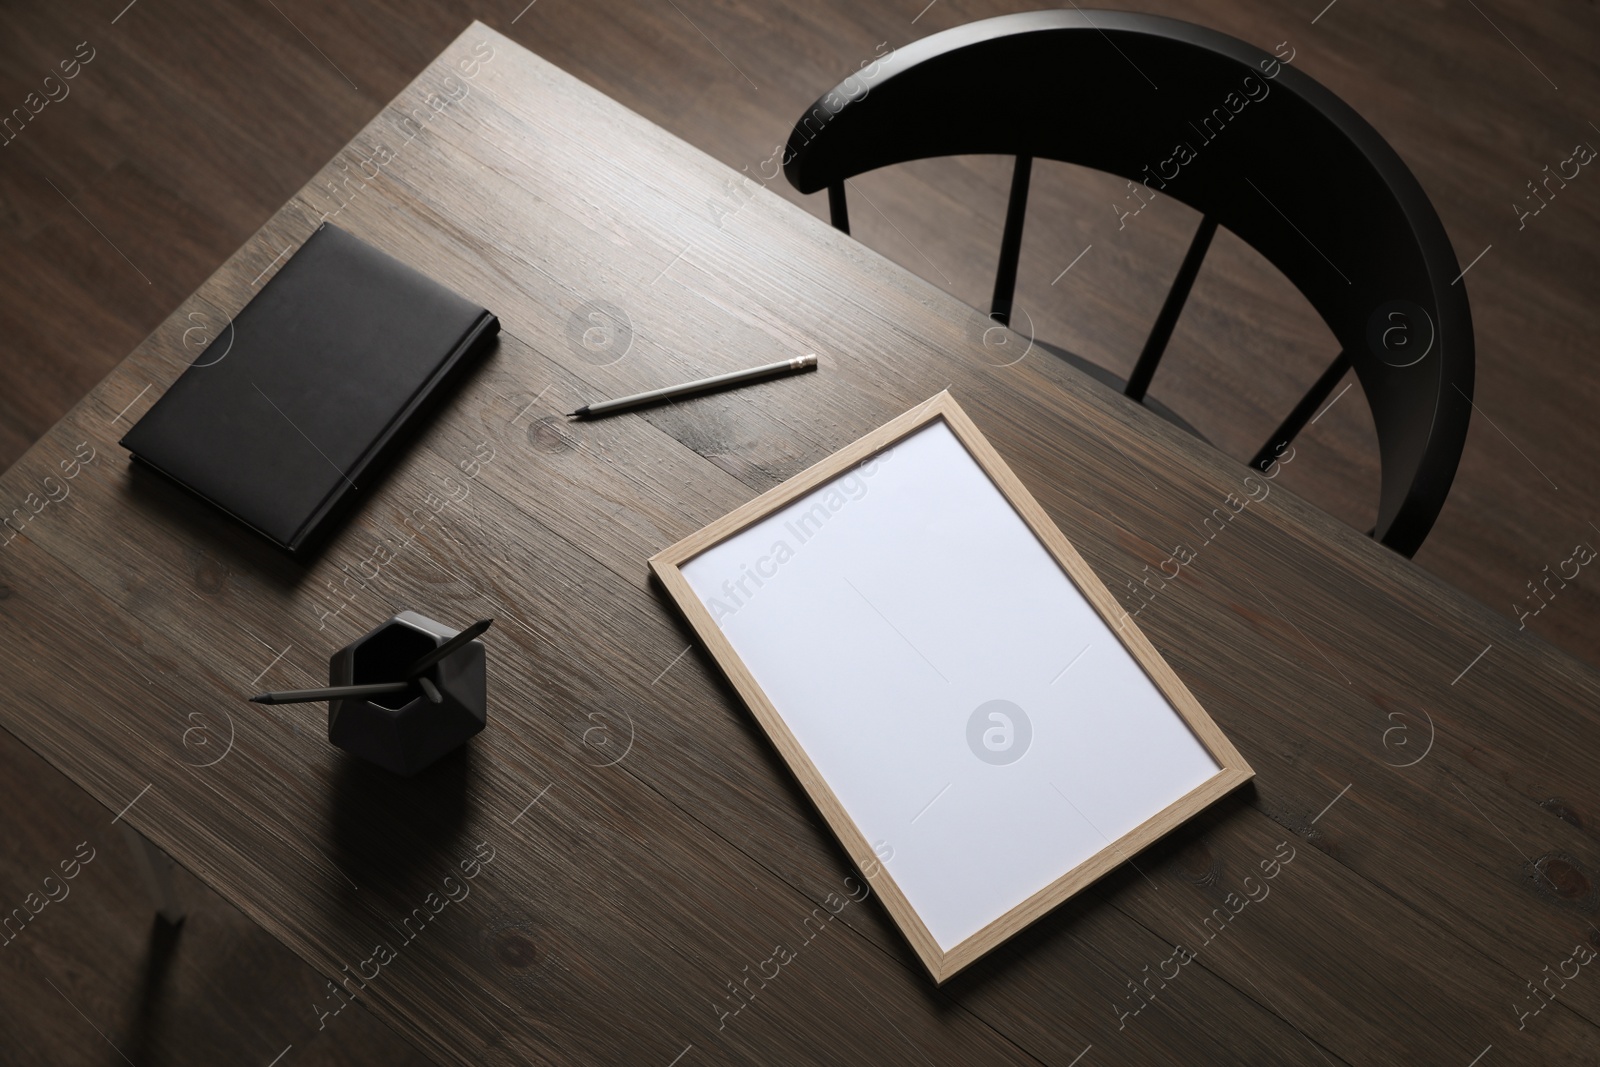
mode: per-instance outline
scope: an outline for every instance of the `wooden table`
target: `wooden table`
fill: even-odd
[[[761,159],[736,174],[479,24],[473,26],[0,481],[13,530],[0,554],[5,726],[331,978],[328,995],[261,1062],[309,1040],[353,994],[441,1063],[939,1063],[1600,1063],[1600,930],[1596,930],[1600,676],[1282,490],[1245,506],[1242,467],[1088,382],[1014,336],[998,348],[982,317],[760,188]],[[1250,785],[938,989],[872,899],[846,899],[852,869],[743,709],[646,578],[646,557],[947,386],[1130,611],[1259,773]],[[176,489],[131,470],[116,441],[325,215],[499,313],[505,330],[494,352],[319,559],[297,565]],[[331,650],[407,606],[456,623],[491,614],[491,725],[464,753],[409,781],[357,764],[326,744],[320,707],[252,707],[248,692],[321,683]],[[587,400],[814,350],[823,372],[620,418],[571,425],[559,415]],[[1174,577],[1134,592],[1180,544],[1194,556]]]

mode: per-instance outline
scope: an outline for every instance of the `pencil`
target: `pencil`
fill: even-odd
[[[815,353],[744,370],[732,372],[678,385],[666,387],[584,406],[570,413],[569,417],[591,417],[615,412],[655,402],[745,383],[776,375],[814,369],[819,365]]]
[[[424,672],[489,629],[492,624],[493,619],[483,619],[469,626],[411,664],[404,675],[407,680],[417,679]]]
[[[258,694],[249,698],[251,702],[269,705],[314,702],[343,699],[363,698],[401,692],[412,688],[413,683],[406,681],[330,687],[315,689],[269,692]]]

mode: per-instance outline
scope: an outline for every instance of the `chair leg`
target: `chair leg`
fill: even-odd
[[[846,198],[845,186],[842,181],[828,185],[828,196],[831,222],[835,228],[848,235],[850,231]]]
[[[124,821],[121,825],[133,860],[162,920],[171,925],[177,925],[185,919],[185,912],[176,896],[173,877],[174,862],[139,832]]]
[[[1138,402],[1142,402],[1161,358],[1168,343],[1218,225],[1214,219],[1208,216],[1202,219],[1134,369],[1127,380],[1124,395]]]
[[[1347,352],[1341,351],[1252,459],[1249,464],[1253,469],[1265,470],[1277,456],[1278,451],[1295,438],[1329,394],[1350,368],[1351,363]]]
[[[1031,155],[1020,155],[1016,157],[991,306],[990,318],[1004,325],[1009,325],[1013,301],[1031,173]]]

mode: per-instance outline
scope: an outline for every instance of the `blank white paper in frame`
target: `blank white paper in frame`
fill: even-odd
[[[883,452],[683,563],[681,573],[837,797],[939,946],[948,951],[1222,771],[1215,760],[942,418],[928,423]]]

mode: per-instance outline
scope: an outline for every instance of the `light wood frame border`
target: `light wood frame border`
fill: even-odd
[[[950,394],[945,391],[650,558],[649,565],[740,695],[869,883],[875,886],[888,911],[936,982],[941,983],[1127,859],[1254,776],[1252,769]],[[941,418],[1102,618],[1219,765],[1217,774],[947,951],[942,950],[779,713],[756,682],[682,573],[683,564],[936,420]]]

